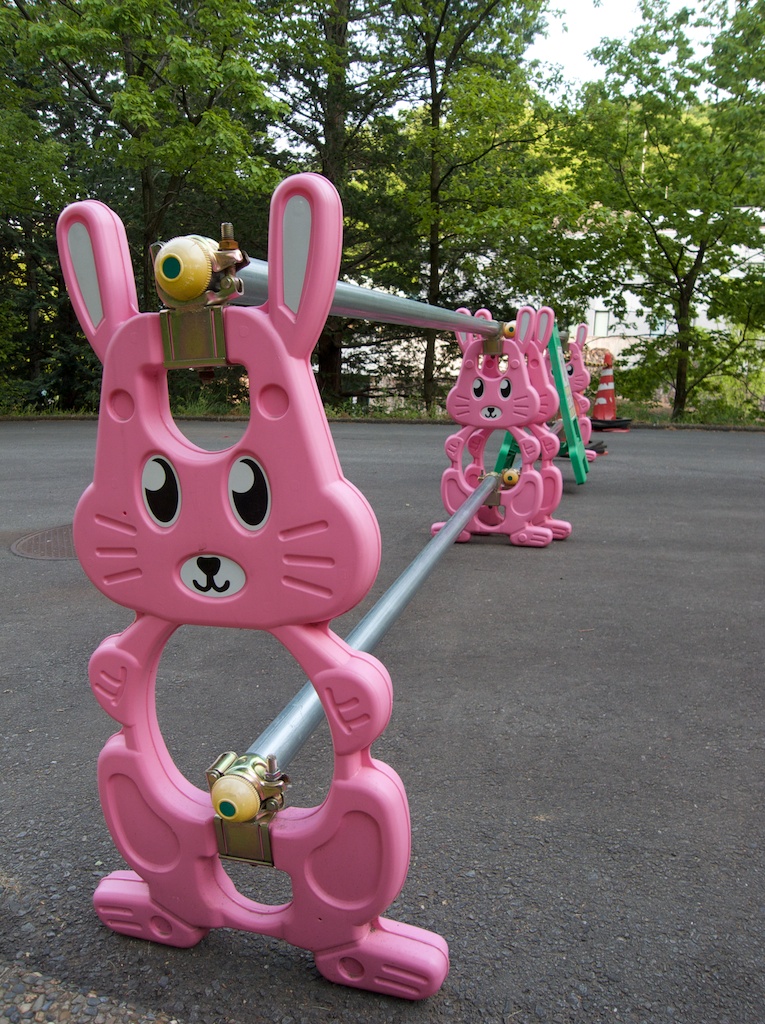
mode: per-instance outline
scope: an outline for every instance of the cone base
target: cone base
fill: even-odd
[[[591,419],[592,429],[600,431],[607,430],[627,430],[633,419],[618,418],[607,420]]]

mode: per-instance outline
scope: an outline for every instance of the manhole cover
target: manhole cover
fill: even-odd
[[[51,528],[22,537],[11,545],[11,551],[15,554],[23,557],[41,559],[76,559],[76,553],[74,548],[71,523]]]

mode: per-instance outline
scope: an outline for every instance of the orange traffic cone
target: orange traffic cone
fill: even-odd
[[[613,355],[607,351],[604,357],[604,365],[601,371],[591,419],[592,429],[597,430],[627,430],[632,419],[621,419],[617,418],[613,368]]]

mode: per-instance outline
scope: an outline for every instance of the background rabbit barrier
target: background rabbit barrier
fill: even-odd
[[[228,226],[218,244],[194,235],[153,247],[157,288],[165,307],[159,314],[139,313],[125,229],[114,213],[98,201],[75,202],[58,219],[59,247],[66,285],[82,328],[104,368],[93,481],[78,503],[73,526],[77,554],[89,579],[110,599],[136,612],[133,624],[104,640],[90,659],[89,676],[95,699],[120,726],[98,757],[99,794],[113,841],[130,867],[101,879],[93,899],[101,921],[119,933],[180,947],[197,944],[211,928],[235,928],[280,938],[312,952],[319,972],[334,982],[415,1000],[437,992],[449,970],[448,947],[441,935],[381,917],[404,886],[410,855],[409,811],[404,785],[392,768],[371,756],[371,747],[391,718],[392,688],[386,668],[369,653],[451,543],[479,532],[504,532],[515,545],[549,543],[564,528],[551,518],[554,476],[532,467],[546,443],[544,470],[552,461],[548,433],[538,433],[542,404],[527,369],[554,331],[553,314],[521,310],[518,338],[488,317],[420,309],[458,332],[465,355],[454,397],[456,418],[465,424],[447,451],[453,461],[441,489],[452,516],[403,576],[345,642],[330,629],[330,621],[359,604],[380,568],[380,533],[370,504],[343,475],[313,377],[310,355],[335,298],[342,242],[342,208],[333,186],[316,174],[285,179],[272,198],[268,248],[268,299],[257,308],[248,303],[239,282],[248,265]],[[182,624],[268,631],[287,649],[310,679],[301,694],[243,756],[227,750],[207,770],[209,793],[196,788],[179,772],[165,745],[154,707],[156,671],[166,643]],[[167,398],[167,368],[243,365],[250,384],[251,418],[239,442],[212,453],[193,446],[175,426]],[[331,732],[335,768],[327,797],[317,808],[286,807],[284,766],[323,715]],[[282,905],[263,904],[241,895],[220,862],[225,858],[273,867],[290,875],[292,898]],[[486,473],[482,460],[488,428],[507,428],[523,453],[521,474]],[[565,401],[569,447],[582,446],[570,388]],[[408,309],[376,297],[387,306],[382,316],[409,316]],[[464,467],[460,444],[474,459]]]

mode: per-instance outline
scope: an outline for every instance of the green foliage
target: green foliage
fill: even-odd
[[[216,367],[210,374],[201,375],[195,370],[176,370],[168,373],[168,390],[171,408],[175,416],[202,416],[249,415],[249,397],[248,384],[243,367],[239,366]]]
[[[656,335],[635,349],[643,364],[633,375],[643,389],[671,384],[676,419],[724,372],[734,373],[742,345],[725,329],[712,332],[696,328],[698,317],[707,310],[725,325],[744,324],[747,332],[765,324],[762,296],[761,225],[765,196],[765,58],[747,54],[747,79],[740,78],[737,62],[765,13],[763,2],[737,6],[729,16],[727,4],[705,3],[696,15],[686,8],[671,15],[666,0],[645,1],[642,6],[645,21],[628,42],[604,42],[595,52],[606,67],[605,81],[586,86],[571,117],[566,137],[569,154],[571,188],[582,203],[577,217],[569,223],[582,241],[582,268],[613,311],[624,318],[627,293],[633,293]]]
[[[535,135],[529,114],[531,95],[529,75],[520,58],[539,25],[540,3],[509,0],[460,0],[456,3],[414,3],[394,2],[398,48],[412,70],[409,105],[399,113],[401,154],[395,173],[407,221],[415,230],[400,251],[401,289],[408,291],[416,280],[418,296],[433,305],[472,305],[477,290],[470,287],[485,266],[490,212],[499,203],[504,209],[513,202],[517,161]],[[428,407],[436,401],[436,335],[427,330],[423,374],[423,400]]]
[[[685,418],[705,418],[719,422],[720,417],[748,421],[762,420],[765,389],[765,345],[761,336],[749,337],[743,329],[726,332],[710,332],[696,328],[693,332],[692,357],[689,364],[689,376],[692,383],[688,390],[688,407]],[[670,337],[641,338],[623,352],[619,362],[619,390],[626,398],[645,403],[671,394],[677,371],[678,352]]]
[[[143,309],[157,308],[147,247],[156,240],[186,233],[215,234],[226,219],[249,254],[264,259],[269,195],[282,175],[309,168],[329,176],[342,196],[345,213],[344,279],[449,307],[487,307],[504,320],[524,301],[553,305],[561,326],[577,324],[597,296],[623,317],[629,293],[636,297],[654,333],[637,341],[622,387],[647,402],[659,391],[673,395],[675,416],[738,404],[754,416],[762,386],[765,273],[761,260],[761,212],[765,207],[765,58],[760,46],[765,0],[730,5],[716,0],[672,14],[666,0],[643,0],[643,23],[627,42],[605,41],[596,52],[607,68],[604,81],[589,84],[572,103],[547,101],[541,70],[524,62],[525,49],[544,23],[546,0],[313,0],[297,3],[160,0],[27,0],[0,7],[0,390],[0,410],[45,405],[59,410],[96,408],[100,368],[82,337],[63,289],[54,239],[56,216],[75,197],[98,197],[117,211],[127,227]],[[350,412],[389,407],[393,396],[437,411],[453,371],[453,347],[428,333],[330,318],[316,351],[319,387],[329,403],[352,398]],[[242,374],[234,370],[203,383],[196,374],[170,375],[173,409],[221,414],[242,408]],[[715,329],[699,330],[698,315],[707,310]]]
[[[88,412],[97,411],[101,384],[101,364],[88,345],[76,338],[62,340],[50,349],[38,373],[31,382],[30,400],[35,407]]]

